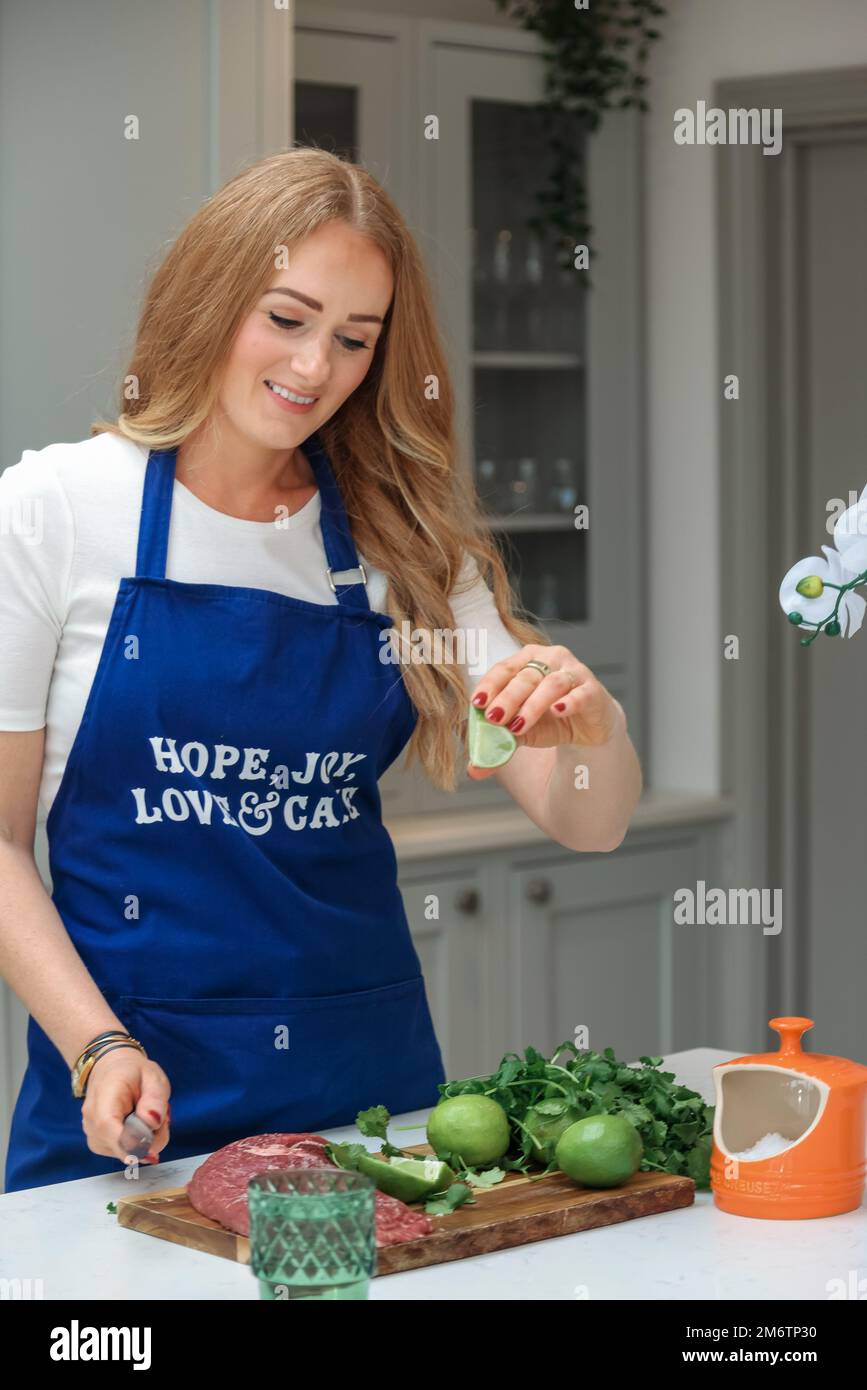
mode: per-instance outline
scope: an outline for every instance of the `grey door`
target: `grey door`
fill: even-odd
[[[867,1062],[867,1030],[862,1003],[867,975],[867,723],[867,625],[851,639],[821,637],[803,648],[777,602],[780,580],[794,562],[832,545],[836,501],[859,495],[867,480],[867,80],[863,68],[838,72],[779,75],[723,83],[716,88],[714,103],[722,107],[781,107],[784,115],[783,151],[771,159],[746,146],[719,152],[720,371],[740,374],[741,397],[721,409],[723,632],[740,636],[741,659],[723,663],[726,788],[738,803],[731,875],[733,885],[782,887],[784,923],[779,937],[732,941],[730,1008],[737,1013],[739,992],[750,996],[750,1024],[777,1014],[806,1014],[817,1022],[806,1046]]]
[[[791,710],[785,754],[796,795],[797,814],[785,850],[791,892],[797,893],[797,929],[793,973],[802,983],[800,1011],[817,1020],[815,1048],[867,1061],[867,1030],[863,1013],[867,964],[867,625],[851,639],[819,637],[803,650],[793,634],[777,623],[777,633],[793,651],[779,671],[793,671],[783,705]],[[848,501],[850,489],[860,494],[867,477],[867,128],[856,133],[816,135],[788,150],[789,167],[779,171],[794,195],[784,199],[780,209],[792,211],[781,230],[791,239],[795,272],[789,348],[795,368],[784,387],[784,410],[794,426],[787,471],[795,496],[795,551],[782,568],[834,541],[825,528],[833,498]]]

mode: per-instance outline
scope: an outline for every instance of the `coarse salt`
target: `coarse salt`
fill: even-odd
[[[794,1141],[776,1132],[765,1135],[748,1148],[738,1152],[730,1151],[730,1156],[737,1159],[752,1160],[764,1159],[777,1155],[789,1147]]]

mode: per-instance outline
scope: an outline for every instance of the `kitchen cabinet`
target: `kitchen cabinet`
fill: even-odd
[[[317,145],[354,162],[362,162],[410,215],[416,184],[412,175],[412,143],[407,121],[397,118],[408,110],[412,100],[411,25],[399,16],[378,16],[329,8],[316,3],[301,3],[296,8],[294,77],[292,85],[293,139],[297,145]]]
[[[711,846],[703,836],[681,832],[657,839],[628,839],[615,855],[563,856],[544,850],[511,865],[508,876],[510,949],[510,996],[514,1038],[526,1039],[547,1052],[582,1029],[582,1044],[598,1051],[611,1044],[619,1057],[668,1051],[671,1037],[700,1037],[705,1024],[702,990],[706,975],[707,938],[700,927],[684,928],[673,924],[673,892],[706,875]]]
[[[415,945],[419,953],[433,1019],[447,1076],[471,1075],[490,1055],[490,1039],[495,1032],[493,1021],[503,986],[496,917],[488,909],[488,875],[483,861],[472,861],[429,872],[401,877],[401,890]]]
[[[714,1033],[718,1003],[711,984],[726,942],[712,926],[675,924],[673,895],[679,888],[719,883],[723,870],[725,814],[717,818],[633,829],[613,854],[575,853],[538,834],[533,842],[420,861],[414,856],[400,866],[400,882],[410,926],[421,957],[431,1006],[448,1076],[459,1077],[492,1071],[507,1051],[520,1051],[528,1044],[549,1052],[584,1028],[579,1045],[599,1050],[611,1045],[619,1057],[658,1054]],[[438,901],[439,920],[430,921],[430,900]],[[400,822],[390,826],[400,851]]]
[[[590,195],[593,258],[588,272],[562,268],[553,239],[540,240],[526,228],[550,158],[539,108],[544,88],[543,52],[537,38],[516,27],[418,19],[321,7],[301,2],[296,23],[295,140],[344,153],[366,165],[394,196],[415,232],[432,276],[456,394],[460,439],[522,606],[555,645],[562,643],[588,664],[624,705],[637,750],[643,747],[642,465],[640,439],[640,118],[635,111],[612,110],[600,130],[588,138],[576,123],[573,137]],[[388,815],[454,808],[454,798],[398,764],[382,780],[383,805]],[[461,807],[508,803],[499,785],[461,778],[458,795]]]

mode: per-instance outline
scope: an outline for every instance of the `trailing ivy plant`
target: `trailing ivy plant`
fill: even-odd
[[[596,131],[606,110],[636,106],[643,111],[650,109],[643,92],[648,83],[644,70],[650,44],[662,35],[653,22],[668,12],[657,0],[519,0],[517,0],[493,0],[499,10],[539,37],[544,44],[545,97],[540,109],[546,138],[553,157],[548,184],[535,194],[541,213],[528,219],[527,225],[541,236],[552,235],[558,246],[560,263],[571,269],[575,244],[590,244],[591,223],[582,160],[583,135]],[[588,288],[589,277],[581,275],[578,280]]]

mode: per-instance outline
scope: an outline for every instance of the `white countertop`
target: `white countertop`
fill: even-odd
[[[795,1299],[828,1300],[830,1281],[839,1280],[852,1291],[867,1277],[867,1204],[846,1215],[820,1219],[767,1221],[731,1216],[718,1210],[710,1192],[697,1194],[694,1206],[468,1259],[372,1280],[370,1295],[375,1300]],[[0,1195],[0,1279],[41,1279],[44,1299],[156,1299],[257,1300],[259,1291],[249,1267],[120,1227],[105,1205],[127,1194],[131,1184],[119,1173]],[[663,1065],[712,1104],[711,1067],[741,1054],[702,1048],[668,1055]],[[198,1157],[139,1168],[142,1191],[183,1185],[202,1159]],[[425,1110],[394,1117],[393,1126],[418,1122],[418,1136],[406,1131],[391,1136],[399,1143],[424,1142]],[[351,1126],[324,1132],[335,1140],[361,1138]]]
[[[552,844],[550,837],[531,821],[521,808],[509,801],[504,805],[435,811],[386,817],[386,823],[399,863],[509,848],[538,843]],[[645,790],[634,810],[628,827],[632,831],[651,830],[727,819],[734,813],[734,800],[726,797],[662,790]]]

